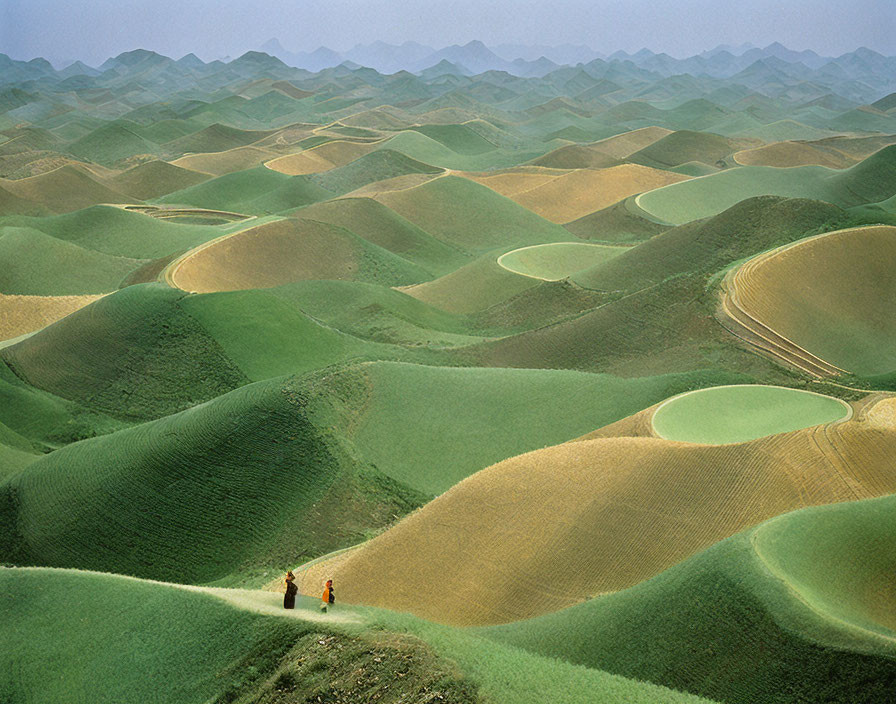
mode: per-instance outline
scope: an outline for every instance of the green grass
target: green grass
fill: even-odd
[[[443,170],[415,160],[401,153],[388,149],[382,149],[365,155],[346,165],[310,176],[312,181],[326,190],[336,194],[348,193],[370,183],[408,174],[439,174]]]
[[[808,702],[872,703],[890,700],[896,681],[896,631],[892,630],[892,592],[882,587],[896,566],[896,554],[893,550],[896,498],[886,498],[812,508],[780,516],[720,543],[639,585],[556,613],[523,622],[482,630],[497,640],[542,654],[738,704]]]
[[[821,231],[836,229],[848,222],[848,215],[836,206],[816,201],[765,196],[745,199],[714,217],[669,229],[608,261],[600,263],[573,276],[575,282],[587,288],[607,291],[643,289],[676,275],[688,272],[714,273],[742,259]]]
[[[672,440],[708,444],[736,443],[834,421],[847,417],[851,414],[850,408],[838,399],[789,388],[757,385],[711,387],[670,399],[657,409],[652,420],[655,432],[662,437]]]
[[[299,302],[273,289],[229,292],[188,296],[180,301],[180,307],[212,337],[226,356],[251,380],[260,380],[288,374],[302,373],[352,359],[402,358],[402,350],[393,346],[365,341],[323,325],[302,312]]]
[[[157,284],[146,284],[126,288],[83,308],[17,344],[0,350],[0,356],[20,377],[34,386],[102,413],[129,418],[153,418],[180,410],[212,398],[245,382],[246,378],[204,329],[178,305],[185,293]]]
[[[143,138],[138,132],[139,126],[124,120],[106,124],[68,145],[67,150],[76,156],[103,164],[109,165],[136,154],[155,154],[159,152],[159,146]]]
[[[58,239],[111,256],[138,259],[155,259],[178,252],[185,251],[225,233],[229,228],[244,227],[237,222],[227,227],[186,225],[175,224],[134,211],[128,211],[118,207],[98,205],[66,214],[41,218],[7,217],[0,222],[35,229]]]
[[[560,280],[614,258],[625,251],[625,247],[614,247],[584,243],[567,242],[532,246],[511,251],[498,258],[498,264],[516,273],[534,278],[552,281]]]
[[[18,435],[27,439],[35,449],[46,451],[79,440],[122,428],[125,424],[100,413],[93,412],[77,404],[28,385],[16,376],[5,363],[0,362],[0,423]]]
[[[312,382],[292,379],[252,384],[177,414],[64,447],[34,462],[0,486],[0,521],[3,525],[0,562],[28,565],[76,567],[191,583],[248,579],[352,544],[420,504],[423,496],[352,460],[326,421],[332,414],[308,394]]]
[[[652,167],[666,169],[694,161],[712,165],[737,150],[736,145],[730,140],[719,135],[688,130],[681,130],[671,133],[628,157],[627,161]]]
[[[498,252],[491,252],[439,278],[408,289],[409,294],[432,306],[457,314],[470,314],[479,312],[502,303],[523,292],[539,285],[539,280],[513,272],[497,264]]]
[[[303,281],[269,290],[271,294],[284,299],[303,312],[328,326],[357,337],[375,341],[412,347],[427,346],[439,347],[444,346],[451,347],[479,341],[483,334],[488,334],[491,330],[481,331],[465,316],[451,314],[427,304],[397,290],[366,283],[343,281]]]
[[[256,215],[277,213],[333,197],[335,194],[320,187],[307,176],[289,176],[260,166],[255,168],[224,175],[166,195],[154,201],[162,204],[189,205],[202,208],[233,211]]]
[[[161,196],[171,192],[192,186],[210,179],[210,175],[186,169],[158,160],[153,160],[131,168],[110,180],[114,185],[115,189],[138,200],[147,200]]]
[[[405,191],[382,195],[380,200],[425,231],[444,242],[476,253],[498,247],[520,246],[568,240],[568,236],[563,228],[548,221],[486,187],[460,177],[446,176]]]
[[[306,218],[339,226],[354,233],[360,237],[415,264],[436,276],[440,276],[450,272],[469,261],[469,256],[462,250],[438,240],[386,206],[370,198],[342,198],[318,203],[290,212],[292,216]]]
[[[216,123],[199,130],[165,143],[164,147],[170,155],[179,155],[189,153],[219,152],[250,144],[260,140],[269,135],[271,131],[252,131],[239,129],[228,125]]]
[[[430,124],[412,127],[413,130],[439,142],[456,153],[467,155],[478,155],[496,150],[496,145],[486,139],[480,134],[465,124]]]
[[[90,250],[45,234],[29,227],[8,227],[0,227],[0,261],[4,262],[0,270],[0,292],[8,294],[24,294],[50,296],[106,293],[117,289],[126,276],[144,263],[140,260],[114,256]]]
[[[476,153],[459,153],[439,140],[444,138],[447,143],[461,142],[461,148],[478,150],[489,142],[469,129],[462,133],[450,134],[451,129],[439,130],[440,127],[453,127],[447,126],[428,125],[422,126],[419,130],[438,131],[438,139],[427,135],[416,129],[404,130],[382,143],[379,149],[386,149],[400,152],[417,161],[448,169],[477,171],[492,168],[501,168],[523,163],[541,155],[545,149],[534,151],[517,151],[501,149]]]
[[[668,226],[660,225],[637,214],[630,205],[631,197],[564,225],[567,230],[580,238],[598,241],[627,243],[645,240],[666,230]]]
[[[214,597],[151,583],[111,576],[51,570],[4,570],[0,570],[6,624],[0,636],[3,652],[18,663],[15,675],[8,669],[0,677],[0,697],[6,701],[67,702],[143,702],[154,699],[183,704],[218,700],[239,676],[251,676],[246,672],[227,671],[254,652],[268,650],[268,657],[280,655],[309,625],[262,618],[249,612],[236,610]],[[48,661],[55,663],[50,674],[43,665]]]

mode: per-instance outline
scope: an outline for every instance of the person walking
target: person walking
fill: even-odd
[[[333,580],[327,580],[325,588],[322,595],[321,611],[326,613],[329,607],[335,603],[335,596],[333,586]]]
[[[294,609],[296,596],[298,592],[298,589],[294,582],[295,578],[291,570],[286,573],[285,584],[284,607],[286,609]]]

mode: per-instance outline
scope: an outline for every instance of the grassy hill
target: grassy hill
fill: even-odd
[[[621,253],[619,260],[602,262],[574,276],[575,281],[585,287],[603,290],[636,290],[658,283],[671,276],[696,271],[714,273],[734,262],[749,256],[798,239],[821,228],[829,229],[846,220],[846,214],[834,205],[808,200],[766,196],[743,200],[725,211],[713,217],[672,228]]]
[[[621,254],[627,248],[584,243],[568,242],[532,246],[510,251],[497,259],[499,265],[516,273],[534,278],[552,281],[560,280],[573,275],[580,271],[590,268]]]
[[[831,150],[822,150],[803,142],[791,142],[783,141],[737,152],[733,157],[738,164],[749,166],[771,166],[780,168],[813,165],[817,165],[836,169],[845,168],[854,164],[855,160],[842,153]]]
[[[209,179],[210,175],[189,170],[158,160],[154,160],[132,167],[110,180],[116,190],[131,196],[136,200],[150,200],[175,191],[190,187]]]
[[[686,130],[679,130],[669,134],[627,157],[629,162],[657,168],[669,168],[693,161],[714,165],[740,148],[743,143],[716,134]]]
[[[478,132],[465,124],[429,124],[416,126],[411,129],[439,142],[456,153],[467,155],[480,155],[495,150],[496,145],[489,141]]]
[[[660,437],[676,441],[706,444],[722,444],[743,442],[770,435],[837,421],[851,415],[853,409],[839,399],[784,387],[756,385],[735,385],[700,390],[669,399],[654,412],[652,419],[653,431]]]
[[[436,276],[445,274],[468,262],[470,257],[463,250],[440,241],[394,211],[371,197],[355,198],[341,198],[314,204],[291,212],[295,217],[327,223],[346,229],[373,244],[416,264]]]
[[[533,651],[728,702],[873,702],[890,700],[896,676],[896,650],[893,643],[892,599],[880,587],[880,577],[896,564],[891,546],[896,501],[892,497],[806,509],[778,517],[723,542],[642,584],[539,619],[489,629],[488,634],[502,642],[521,646]]]
[[[564,230],[491,190],[466,179],[453,176],[447,176],[408,190],[378,195],[376,199],[439,240],[470,252],[480,252],[504,246],[535,244],[566,239]]]
[[[124,203],[133,202],[134,198],[117,191],[104,184],[95,174],[82,165],[68,164],[57,169],[31,177],[13,181],[3,180],[0,184],[3,190],[11,194],[17,199],[31,203],[29,207],[19,208],[20,200],[9,203],[10,208],[0,214],[32,214],[43,209],[56,213],[66,213],[100,203]]]
[[[673,389],[690,388],[702,375],[674,375],[640,379],[624,379],[606,375],[554,370],[525,370],[430,367],[406,364],[381,363],[363,367],[365,395],[363,411],[352,424],[351,437],[369,461],[393,478],[429,494],[441,493],[476,471],[502,459],[577,436],[618,419],[665,397]],[[456,437],[465,437],[464,449],[456,448]]]
[[[450,314],[397,290],[368,283],[330,280],[326,281],[303,281],[269,290],[271,294],[289,301],[297,309],[330,327],[360,338],[413,348],[424,347],[453,347],[470,344],[496,332],[493,327],[476,326],[467,316]]]
[[[0,292],[8,294],[25,294],[51,296],[66,295],[97,294],[116,290],[124,278],[143,263],[139,260],[103,254],[45,234],[29,227],[0,227],[0,258],[5,264],[0,270]]]
[[[277,153],[269,150],[253,146],[245,146],[219,152],[189,154],[172,161],[172,165],[203,173],[219,176],[260,166],[265,162],[275,158]]]
[[[450,273],[431,281],[403,288],[403,292],[427,304],[451,313],[462,314],[471,314],[480,312],[504,302],[521,293],[538,285],[539,281],[530,277],[515,273],[497,264],[497,254],[493,252],[482,256]]]
[[[392,359],[408,359],[421,360],[422,354],[411,354],[407,350],[392,345],[369,342],[335,330],[303,313],[302,300],[286,295],[277,289],[251,290],[188,296],[177,304],[214,339],[216,345],[237,368],[251,380],[261,380],[288,374],[303,373],[349,360]]]
[[[554,324],[476,346],[469,351],[479,363],[501,366],[580,369],[610,371],[627,375],[644,375],[694,369],[698,363],[757,375],[767,383],[790,384],[784,372],[740,348],[713,317],[719,299],[712,277],[731,263],[778,242],[780,237],[793,241],[819,231],[835,228],[845,222],[846,214],[833,206],[798,200],[785,200],[778,203],[754,198],[713,219],[669,230],[623,253],[611,261],[575,276],[576,282],[602,292],[601,304],[557,320]]]
[[[106,124],[80,138],[68,145],[67,150],[76,156],[105,165],[110,165],[136,154],[156,154],[159,150],[158,145],[147,140],[139,134],[139,125],[125,120],[121,120]]]
[[[156,200],[161,204],[188,205],[204,208],[242,212],[255,215],[280,212],[332,197],[333,193],[326,191],[303,176],[290,177],[264,167],[259,167],[224,175],[188,188],[171,193]]]
[[[624,164],[619,166],[597,170],[587,169],[575,170],[541,185],[512,196],[516,202],[553,222],[564,223],[576,220],[590,213],[601,210],[632,195],[687,180],[687,176],[635,164]]]
[[[225,392],[246,381],[245,377],[222,352],[217,343],[177,303],[185,294],[160,285],[148,284],[129,287],[85,307],[18,344],[0,350],[0,357],[23,379],[36,387],[102,412],[124,417],[151,418],[183,409]]]
[[[244,130],[218,123],[214,123],[203,129],[165,143],[164,147],[170,155],[179,155],[189,153],[197,153],[220,152],[238,147],[245,146],[269,136],[274,131],[260,131]]]
[[[238,224],[225,227],[176,224],[135,211],[112,206],[93,206],[81,210],[56,216],[39,218],[10,217],[0,220],[0,226],[5,224],[37,230],[59,240],[106,255],[134,259],[155,259],[187,250],[224,234],[232,227],[243,227]]]
[[[65,296],[45,296],[11,295],[0,294],[0,340],[8,340],[44,327],[90,303],[97,299],[99,295]]]
[[[183,412],[60,449],[8,479],[2,487],[3,561],[21,564],[76,567],[191,583],[215,581],[239,573],[234,579],[253,577],[266,569],[280,570],[301,555],[307,558],[357,542],[367,530],[378,528],[416,506],[421,496],[369,468],[355,464],[320,418],[327,408],[310,409],[307,391],[295,380],[252,384]],[[351,513],[339,510],[347,501],[355,507]]]
[[[314,175],[312,181],[332,193],[343,194],[350,192],[370,183],[409,174],[440,174],[443,169],[419,162],[401,153],[387,149],[382,149],[363,156],[349,164]]]
[[[668,228],[645,218],[635,213],[633,208],[629,207],[629,198],[592,213],[564,225],[565,229],[581,238],[609,242],[626,242],[644,240],[662,232]]]

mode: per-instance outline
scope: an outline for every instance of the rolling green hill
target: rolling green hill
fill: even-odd
[[[469,255],[458,247],[440,241],[394,211],[372,198],[341,198],[314,204],[291,212],[293,216],[332,224],[350,231],[371,243],[416,264],[436,276],[448,273],[469,261]]]
[[[230,173],[182,190],[176,191],[158,199],[158,203],[180,205],[184,204],[204,208],[242,212],[255,215],[279,212],[329,198],[334,195],[314,183],[306,176],[288,176],[261,166],[256,168]]]
[[[128,418],[152,418],[178,411],[228,391],[245,382],[247,378],[224,354],[218,344],[178,304],[184,293],[155,283],[126,288],[85,307],[17,344],[0,350],[0,356],[20,377],[34,386],[98,411]]]
[[[250,385],[178,414],[65,447],[29,465],[2,484],[3,561],[17,564],[76,567],[191,583],[216,581],[233,574],[248,577],[357,542],[367,530],[374,529],[416,506],[422,497],[368,467],[354,463],[322,418],[335,418],[325,405],[311,408],[308,394],[295,379]],[[350,514],[339,509],[349,501],[356,507]]]
[[[365,155],[346,165],[316,174],[311,177],[312,181],[330,192],[340,194],[348,193],[370,183],[409,174],[438,174],[444,170],[415,160],[401,153],[387,149],[381,149]]]
[[[408,190],[377,195],[377,199],[430,234],[448,244],[474,253],[503,246],[537,244],[568,239],[564,230],[489,189],[464,178],[446,176]]]
[[[227,227],[176,224],[131,210],[110,206],[95,206],[62,215],[40,218],[9,217],[0,220],[0,226],[6,224],[38,230],[59,240],[110,256],[137,259],[153,259],[187,250],[227,232]]]
[[[8,294],[65,295],[104,293],[116,290],[124,278],[144,262],[138,260],[100,253],[48,235],[29,227],[0,227],[0,261],[4,262],[0,270],[0,292]]]

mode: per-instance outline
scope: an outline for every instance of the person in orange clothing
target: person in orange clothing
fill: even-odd
[[[285,580],[284,609],[294,609],[295,605],[295,601],[298,589],[294,582],[295,578],[292,572],[288,571]]]
[[[325,588],[322,595],[321,612],[327,612],[329,606],[334,604],[335,600],[335,596],[333,586],[333,579],[327,580]]]

